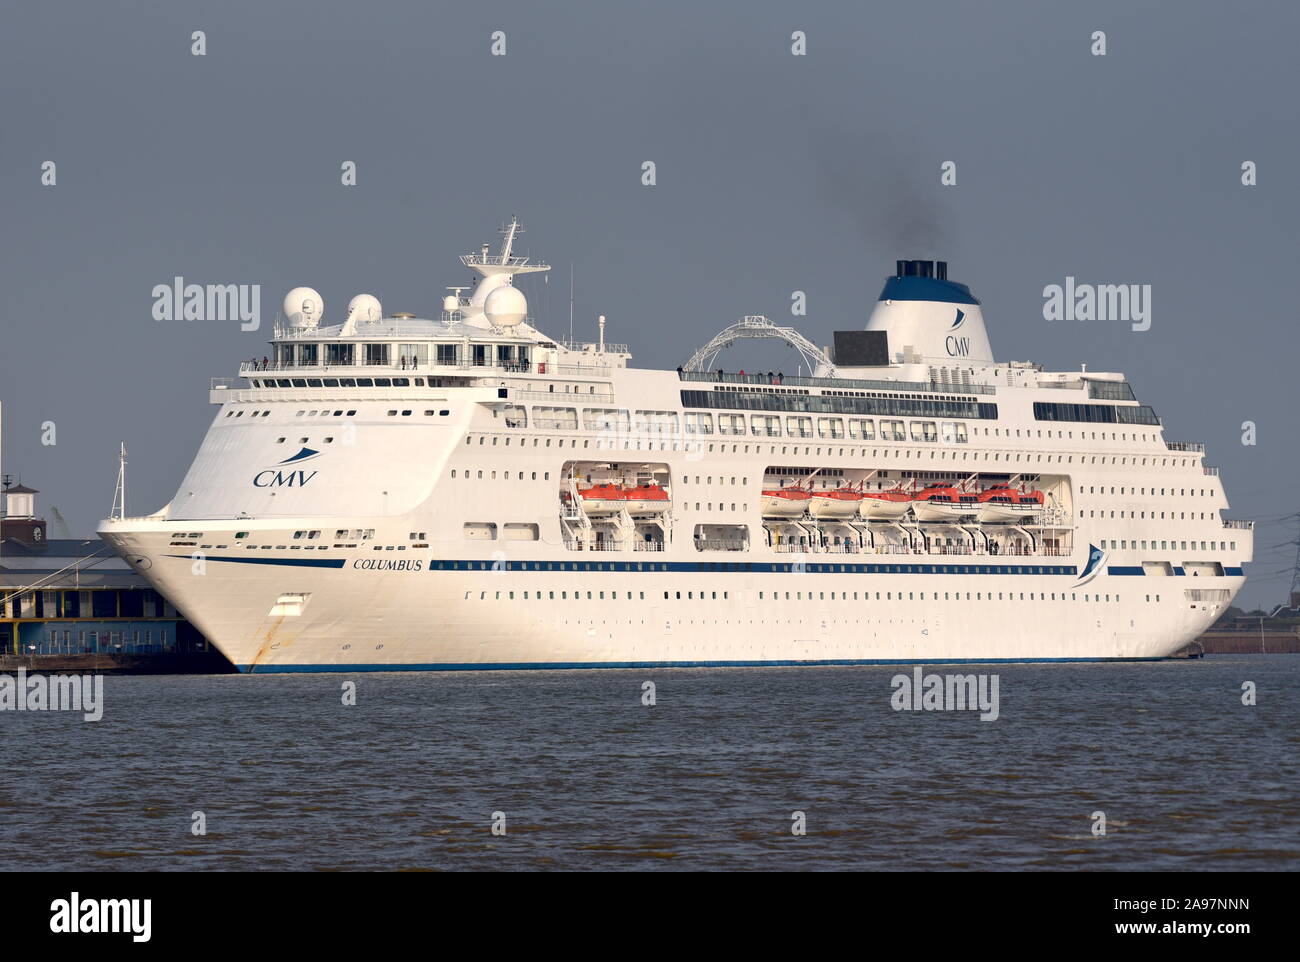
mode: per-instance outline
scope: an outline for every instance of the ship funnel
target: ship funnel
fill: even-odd
[[[866,331],[887,331],[890,359],[894,363],[918,359],[924,363],[945,365],[973,363],[990,363],[994,360],[979,305],[967,286],[948,279],[946,261],[920,260],[897,260],[895,274],[887,279],[879,299],[866,325]]]

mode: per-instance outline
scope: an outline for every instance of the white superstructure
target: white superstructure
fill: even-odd
[[[1223,519],[1226,495],[1200,444],[1166,442],[1160,422],[1117,373],[1046,372],[1029,362],[995,362],[977,300],[936,261],[899,261],[863,331],[837,332],[833,354],[797,338],[817,376],[703,370],[726,342],[752,336],[798,337],[760,317],[746,317],[677,371],[635,370],[624,345],[597,343],[558,343],[534,327],[514,276],[549,268],[513,253],[519,225],[512,220],[499,254],[485,247],[461,260],[482,276],[468,298],[454,288],[436,319],[389,313],[370,294],[354,297],[341,324],[327,324],[321,297],[308,287],[291,292],[269,356],[211,387],[217,414],[175,498],[151,517],[106,520],[99,531],[242,671],[777,664],[1159,658],[1176,651],[1214,621],[1239,589],[1252,551],[1252,523]]]

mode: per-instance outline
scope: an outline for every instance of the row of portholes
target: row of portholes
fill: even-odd
[[[1149,541],[1150,548],[1148,549],[1148,540],[1130,539],[1104,539],[1099,542],[1102,549],[1118,550],[1155,550],[1214,551],[1225,552],[1237,550],[1236,542],[1219,542],[1209,541],[1199,541],[1199,549],[1197,541],[1157,541],[1153,539]]]
[[[502,470],[502,480],[538,480],[538,471],[529,472],[518,471],[515,478],[511,478],[511,472]],[[462,479],[471,479],[471,469],[461,469],[459,475]],[[487,479],[492,480],[497,479],[497,471],[491,470]],[[549,471],[541,473],[541,480],[549,481]],[[484,470],[477,470],[477,479],[485,479]],[[454,479],[458,477],[458,469],[452,469],[450,476]],[[531,475],[530,479],[525,477],[526,473]]]
[[[1192,512],[1190,519],[1187,512],[1178,512],[1176,519],[1173,512],[1168,512],[1170,520],[1208,520],[1217,516],[1203,512]],[[1108,517],[1133,520],[1147,520],[1147,511],[1138,512],[1119,510],[1117,515],[1116,510],[1111,510]],[[1099,513],[1094,509],[1088,509],[1087,518],[1108,518],[1105,509]],[[1166,512],[1159,512],[1159,520],[1166,520]],[[1155,511],[1151,511],[1150,520],[1157,520]],[[1084,509],[1080,509],[1080,518],[1085,517]]]
[[[1071,592],[1068,598],[1065,592],[1018,592],[998,592],[970,592],[942,592],[937,592],[930,592],[928,600],[935,601],[1080,601],[1087,603],[1121,603],[1119,594],[1096,594]],[[927,592],[880,591],[866,592],[758,591],[758,601],[858,601],[860,596],[862,601],[927,601]],[[494,592],[479,591],[477,600],[518,600],[552,600],[570,600],[568,590],[530,591],[498,590]],[[633,594],[637,595],[636,600],[645,600],[645,592],[622,592],[598,590],[574,590],[571,600],[633,600]],[[663,600],[729,600],[729,591],[662,591]],[[463,600],[474,600],[475,591],[465,591]],[[1150,603],[1153,596],[1147,594],[1146,602]],[[1154,596],[1157,603],[1161,599],[1158,594]]]
[[[1127,489],[1122,485],[1117,492],[1121,495],[1147,495],[1147,489],[1143,487],[1139,489]],[[1089,485],[1086,491],[1080,486],[1080,494],[1106,494],[1105,486],[1100,486],[1101,490],[1097,490],[1098,486]],[[1192,496],[1206,497],[1211,496],[1215,493],[1208,489],[1192,489]],[[1171,487],[1166,494],[1165,488],[1160,488],[1158,496],[1175,496]],[[1188,489],[1180,489],[1177,496],[1186,497]],[[1151,497],[1157,495],[1156,490],[1153,486],[1150,492]],[[1111,486],[1109,494],[1115,495],[1116,491],[1114,486]]]

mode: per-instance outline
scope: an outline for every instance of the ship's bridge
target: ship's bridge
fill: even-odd
[[[515,254],[513,248],[522,229],[516,217],[501,230],[505,237],[499,254],[490,254],[487,246],[460,259],[483,276],[468,298],[468,287],[449,287],[439,319],[421,318],[406,312],[385,314],[379,299],[367,293],[352,297],[342,323],[324,324],[324,300],[310,287],[295,288],[285,297],[282,315],[277,320],[271,354],[244,362],[239,371],[252,388],[400,386],[390,380],[415,372],[420,379],[414,386],[449,386],[482,384],[474,378],[505,374],[569,377],[607,377],[611,368],[625,367],[630,356],[626,345],[605,343],[603,315],[599,320],[601,337],[597,343],[556,342],[533,325],[525,295],[512,284],[516,275],[548,271],[550,266]],[[385,379],[382,385],[374,383],[375,374]]]
[[[275,374],[292,379],[418,372],[432,376],[516,374],[607,377],[611,368],[625,367],[630,355],[625,344],[552,341],[533,328],[521,326],[505,330],[487,330],[454,320],[431,320],[401,314],[363,325],[353,334],[344,334],[344,324],[314,329],[309,332],[285,331],[272,342],[272,354],[241,363],[240,376],[256,382],[255,387],[312,386],[305,384],[276,384]]]

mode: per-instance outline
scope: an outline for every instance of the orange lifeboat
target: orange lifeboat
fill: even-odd
[[[765,517],[784,518],[801,518],[808,508],[812,496],[809,491],[798,487],[767,489],[762,491],[762,512]]]
[[[979,505],[977,497],[950,485],[938,483],[928,486],[914,496],[912,507],[919,521],[938,522],[955,520],[964,515],[974,515],[979,511]]]
[[[899,487],[888,491],[872,492],[863,492],[859,508],[860,517],[869,520],[895,520],[903,517],[910,511],[913,495]]]
[[[856,517],[863,495],[847,487],[842,488],[812,492],[809,507],[810,515],[820,519],[843,519]]]
[[[1043,492],[1039,490],[1027,490],[1022,487],[1020,491],[1015,493],[1015,501],[1014,510],[1019,517],[1031,516],[1043,512],[1045,505],[1045,497]]]
[[[665,512],[670,505],[670,499],[668,493],[662,486],[652,483],[643,483],[623,490],[623,495],[626,507],[630,514],[660,514]]]
[[[626,502],[624,488],[613,484],[603,483],[586,488],[580,488],[578,492],[584,513],[590,516],[601,516],[615,514],[622,510]]]
[[[980,493],[978,497],[979,507],[977,518],[980,522],[1002,522],[1022,519],[1023,512],[1017,510],[1017,492],[1005,484],[997,484]]]

